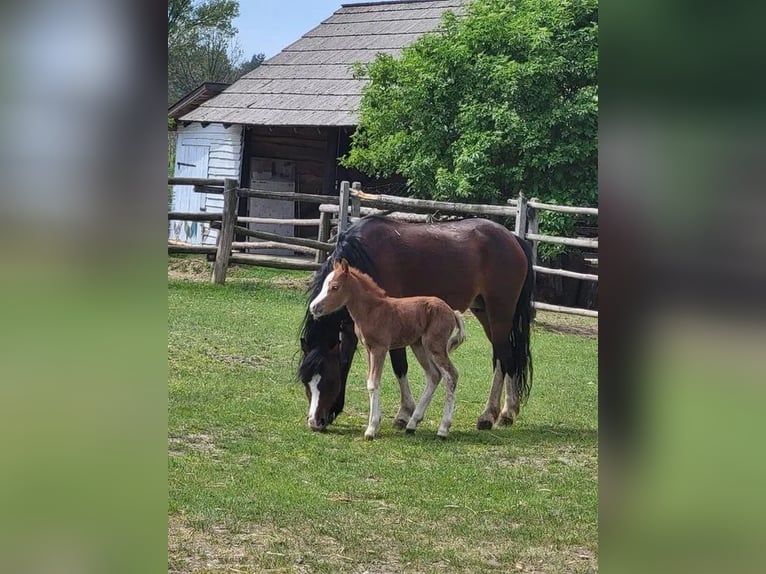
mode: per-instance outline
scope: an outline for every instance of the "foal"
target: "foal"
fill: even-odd
[[[447,355],[465,340],[465,328],[461,313],[452,310],[442,299],[434,297],[391,298],[367,275],[352,266],[344,259],[334,263],[333,271],[328,274],[320,292],[309,305],[309,310],[315,318],[332,313],[345,305],[354,322],[356,335],[367,350],[368,375],[367,386],[370,397],[370,415],[364,438],[373,439],[378,432],[381,418],[379,395],[380,382],[386,355],[389,350],[410,346],[425,372],[426,382],[424,393],[406,427],[408,433],[412,433],[422,419],[441,378],[445,378],[446,396],[443,417],[437,433],[439,437],[446,438],[452,421],[458,372]],[[309,424],[314,413],[310,413]]]

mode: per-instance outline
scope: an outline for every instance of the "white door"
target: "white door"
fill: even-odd
[[[187,177],[208,178],[208,166],[209,146],[187,145],[177,145],[176,156],[175,173],[176,177]],[[204,204],[205,194],[194,192],[193,186],[186,186],[176,185],[173,189],[172,211],[197,213],[204,210]],[[169,237],[172,240],[201,246],[203,239],[203,223],[188,221],[169,221]]]

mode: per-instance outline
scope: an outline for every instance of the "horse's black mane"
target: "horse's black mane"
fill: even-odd
[[[301,336],[310,350],[299,367],[298,375],[302,378],[305,374],[317,372],[321,367],[324,351],[337,344],[342,322],[350,321],[350,316],[345,308],[317,320],[308,311],[308,304],[320,291],[325,279],[330,272],[336,260],[346,259],[350,265],[359,269],[378,282],[375,266],[361,240],[361,232],[366,226],[380,222],[391,222],[385,218],[376,216],[367,216],[356,222],[338,236],[335,249],[332,255],[314,275],[307,291],[307,310],[301,325]]]

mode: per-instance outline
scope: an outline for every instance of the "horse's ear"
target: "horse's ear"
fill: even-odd
[[[348,262],[345,258],[343,259],[342,259],[340,263],[342,272],[344,273],[348,273],[349,266]]]
[[[304,353],[308,353],[309,351],[309,347],[307,342],[305,338],[303,337],[300,338],[301,348]]]

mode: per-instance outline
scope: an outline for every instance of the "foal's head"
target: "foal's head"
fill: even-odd
[[[309,304],[309,310],[315,319],[334,312],[346,305],[350,296],[350,292],[348,284],[351,273],[348,262],[343,258],[340,262],[336,261],[333,266],[333,270],[329,273],[325,279],[320,292]]]

